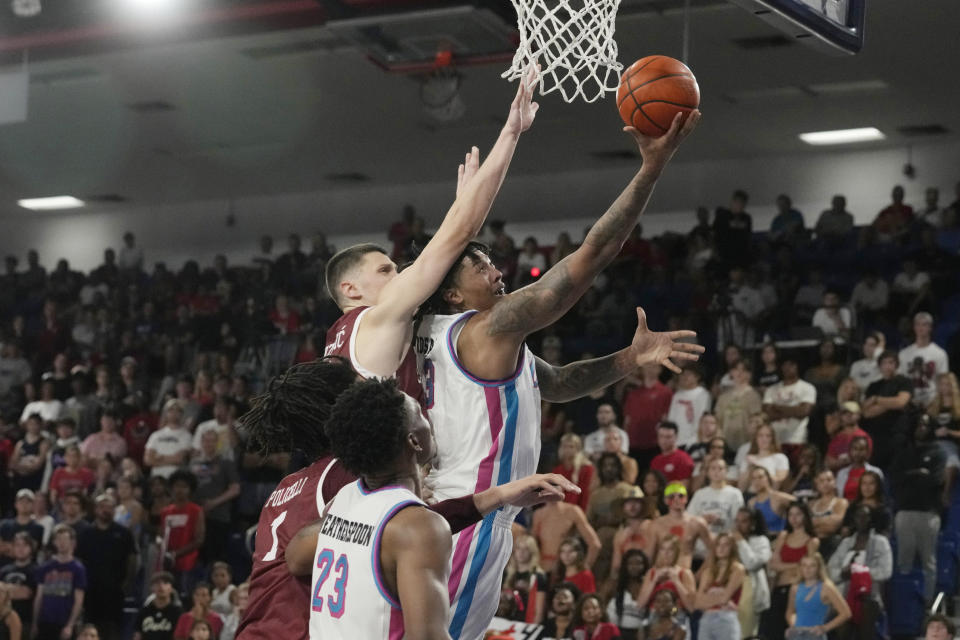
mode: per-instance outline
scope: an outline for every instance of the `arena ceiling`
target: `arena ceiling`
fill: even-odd
[[[60,194],[100,197],[108,207],[115,196],[137,206],[320,190],[331,186],[430,182],[452,176],[461,154],[473,143],[487,150],[497,134],[514,88],[498,77],[506,63],[464,68],[462,94],[468,110],[461,122],[433,125],[422,114],[417,85],[410,77],[385,73],[328,30],[317,26],[117,50],[31,63],[29,120],[0,127],[0,214],[13,214],[18,198]],[[876,125],[890,137],[871,146],[904,148],[930,140],[960,141],[960,90],[955,68],[960,59],[960,4],[954,0],[926,0],[922,3],[873,0],[868,5],[865,51],[854,57],[829,57],[798,44],[751,48],[778,33],[736,6],[712,1],[695,2],[691,23],[690,64],[700,83],[704,116],[700,131],[682,148],[683,160],[768,156],[810,152],[795,136],[806,131]],[[634,163],[611,98],[601,103],[568,105],[552,95],[543,100],[535,128],[527,136],[511,171],[541,173]],[[626,11],[617,27],[622,60],[627,62],[654,52],[680,57],[683,16],[678,2],[657,2],[654,10]],[[898,128],[935,125],[948,130],[940,135],[908,136]]]

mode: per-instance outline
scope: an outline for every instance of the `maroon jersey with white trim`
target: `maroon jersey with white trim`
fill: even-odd
[[[300,529],[318,519],[326,503],[324,496],[334,496],[339,489],[356,479],[330,456],[326,456],[311,465],[284,478],[278,485],[262,509],[257,529],[252,572],[250,578],[250,600],[236,637],[240,640],[278,639],[300,640],[308,637],[309,578],[300,579],[290,574],[285,562],[285,548]]]
[[[356,337],[356,328],[363,315],[371,307],[358,307],[341,316],[331,327],[326,334],[326,345],[324,351],[324,356],[339,356],[349,361],[357,373],[365,378],[377,378],[374,374],[361,366],[357,360],[355,343]],[[418,374],[416,355],[411,347],[407,352],[396,373],[399,388],[424,406],[424,392]]]

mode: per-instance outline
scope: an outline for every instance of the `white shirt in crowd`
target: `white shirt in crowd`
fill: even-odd
[[[914,387],[912,401],[919,406],[926,407],[932,401],[936,392],[936,375],[949,371],[949,363],[947,353],[940,347],[932,342],[924,347],[918,347],[915,343],[899,351],[900,368],[899,372],[910,379]]]
[[[615,425],[608,427],[598,429],[584,437],[583,444],[584,453],[588,456],[592,456],[604,452],[604,442],[607,428],[615,429],[620,435],[621,441],[621,451],[625,454],[629,454],[629,436],[626,431]]]
[[[704,387],[698,386],[692,389],[686,390],[678,389],[673,395],[667,416],[667,420],[673,422],[678,426],[677,445],[682,447],[692,445],[698,441],[698,426],[703,413],[710,409],[712,401],[710,394]]]
[[[26,421],[29,416],[36,413],[40,415],[44,421],[49,422],[56,421],[60,416],[63,409],[63,403],[58,400],[54,399],[47,401],[39,400],[30,402],[25,406],[20,418],[21,423]]]
[[[852,292],[850,302],[855,307],[860,307],[874,311],[884,309],[887,307],[889,299],[889,288],[887,284],[884,280],[877,278],[871,287],[864,279],[857,283]]]
[[[911,277],[905,272],[901,272],[895,278],[893,282],[893,289],[898,292],[917,293],[921,291],[924,287],[929,285],[931,281],[929,275],[925,272],[917,272]]]
[[[223,459],[230,460],[234,460],[233,449],[230,442],[229,433],[230,425],[218,423],[215,419],[210,419],[199,424],[194,433],[192,441],[192,447],[195,452],[202,452],[202,439],[203,435],[206,431],[213,430],[217,432],[218,436],[218,445],[217,452]]]
[[[749,453],[750,443],[746,443],[737,451],[736,464],[741,474],[748,472],[751,467],[761,467],[767,470],[772,477],[776,477],[777,471],[789,471],[790,467],[789,460],[785,454],[781,453],[775,453],[764,456],[756,454],[749,458]]]
[[[185,428],[174,429],[166,425],[149,436],[145,449],[154,451],[160,455],[172,455],[182,451],[190,452],[192,446],[192,437],[189,431]],[[160,465],[152,467],[151,476],[161,476],[169,478],[179,467],[178,465]]]
[[[861,392],[865,391],[868,386],[882,377],[876,357],[879,357],[881,351],[877,349],[875,358],[864,358],[856,361],[851,365],[850,376],[861,390]]]
[[[817,395],[815,386],[799,378],[792,384],[788,385],[783,382],[778,383],[766,390],[763,400],[764,405],[768,404],[795,407],[804,404],[815,404]],[[781,443],[801,444],[806,442],[808,418],[785,418],[771,422],[771,425]]]
[[[694,493],[686,510],[693,515],[704,516],[708,514],[714,516],[713,521],[708,524],[710,530],[714,535],[732,531],[735,524],[737,511],[744,505],[743,493],[734,486],[726,485],[721,489],[716,489],[708,484]]]
[[[852,315],[850,310],[844,306],[838,309],[842,325],[838,324],[835,318],[831,316],[826,308],[818,308],[814,314],[812,321],[812,326],[820,329],[827,336],[835,336],[840,334],[843,329],[849,330],[852,326]]]

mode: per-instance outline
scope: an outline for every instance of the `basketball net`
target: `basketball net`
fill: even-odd
[[[593,102],[618,89],[622,65],[617,61],[618,49],[614,38],[616,17],[621,0],[511,0],[517,13],[520,42],[511,66],[502,76],[510,81],[520,79],[531,64],[539,63],[541,67],[539,87],[541,96],[558,90],[565,101],[569,103],[580,97],[587,102]]]

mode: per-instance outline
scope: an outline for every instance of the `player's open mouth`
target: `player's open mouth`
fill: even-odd
[[[501,284],[495,291],[495,295],[497,296],[501,296],[505,295],[505,285]]]

